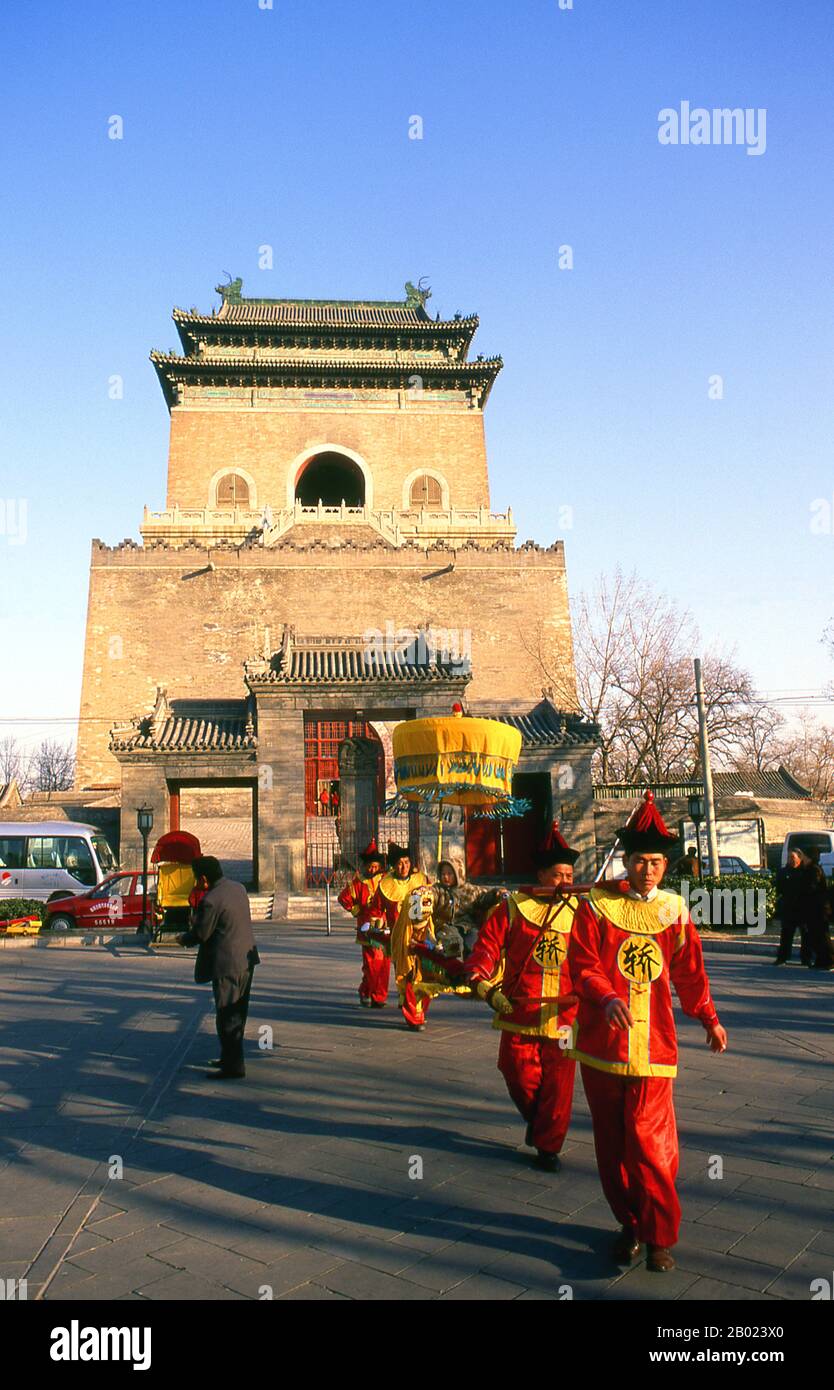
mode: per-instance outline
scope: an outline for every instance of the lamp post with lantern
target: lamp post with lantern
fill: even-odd
[[[148,927],[148,839],[154,823],[154,817],[152,807],[142,806],[137,810],[137,826],[143,841],[142,923],[140,930],[147,931]]]
[[[703,876],[703,869],[701,855],[700,826],[705,817],[705,798],[698,794],[688,796],[688,809],[689,815],[695,826],[696,852],[699,879]]]

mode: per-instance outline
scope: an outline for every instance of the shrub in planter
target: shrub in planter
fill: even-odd
[[[664,878],[662,886],[681,894],[688,902],[693,922],[700,928],[716,930],[746,930],[759,927],[774,919],[776,908],[775,882],[772,875],[724,874],[718,879],[711,875],[705,875],[699,879],[688,879],[684,884],[679,875],[669,874]]]
[[[45,916],[45,903],[38,900],[31,900],[20,898],[0,899],[0,924],[12,919],[33,916],[37,916],[42,923]]]

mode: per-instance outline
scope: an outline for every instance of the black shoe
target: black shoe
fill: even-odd
[[[383,1009],[387,1007],[386,1001],[381,1001],[371,1000],[370,1003],[372,1008],[379,1009]]]
[[[615,1241],[611,1252],[616,1263],[629,1266],[640,1253],[641,1246],[632,1228],[623,1227]]]
[[[777,966],[788,964],[787,958],[777,957],[772,963]]]
[[[364,1008],[368,1008],[371,1007],[371,1002],[370,998],[360,995],[359,998],[360,1005]]]
[[[211,1071],[205,1073],[205,1077],[215,1081],[219,1080],[224,1081],[237,1080],[245,1078],[246,1074],[245,1070],[237,1072],[233,1072],[221,1070]]]
[[[524,1143],[526,1147],[532,1148],[535,1147],[533,1140],[533,1123],[531,1122],[526,1126]]]
[[[557,1154],[541,1150],[537,1150],[536,1156],[532,1161],[535,1167],[548,1172],[557,1172],[561,1170],[561,1161]]]
[[[406,1021],[406,1025],[409,1030],[414,1031],[423,1031],[426,1025],[422,1023],[416,1024]]]
[[[211,1060],[207,1063],[208,1067],[213,1068],[222,1069],[223,1065],[222,1059],[217,1058]]]

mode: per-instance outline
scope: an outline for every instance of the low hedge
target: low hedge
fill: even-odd
[[[0,922],[5,922],[16,918],[37,916],[42,923],[44,921],[46,905],[43,901],[19,898],[15,899],[0,899]]]
[[[740,890],[745,896],[749,891],[765,893],[765,915],[768,923],[776,916],[776,894],[773,874],[767,873],[762,875],[744,874],[722,874],[719,879],[711,875],[686,880],[689,894],[692,899],[693,919],[697,918],[700,901],[697,889],[704,889],[709,895],[708,903],[700,908],[701,921],[696,924],[707,929],[722,929],[745,928],[751,925],[745,916],[738,917],[739,901],[734,897],[731,904],[731,919],[715,921],[713,907],[718,907],[723,918],[722,902],[714,896],[716,892],[728,891],[734,894]],[[664,878],[662,887],[686,896],[682,889],[682,880],[680,875],[669,873]],[[759,900],[756,896],[753,901],[757,913]],[[744,914],[744,899],[741,906]]]

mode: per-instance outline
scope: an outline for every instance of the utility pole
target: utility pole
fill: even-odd
[[[705,793],[706,822],[709,856],[711,871],[716,878],[720,878],[720,865],[718,853],[714,797],[704,697],[701,662],[700,658],[694,658],[694,665],[699,731],[700,754]]]

